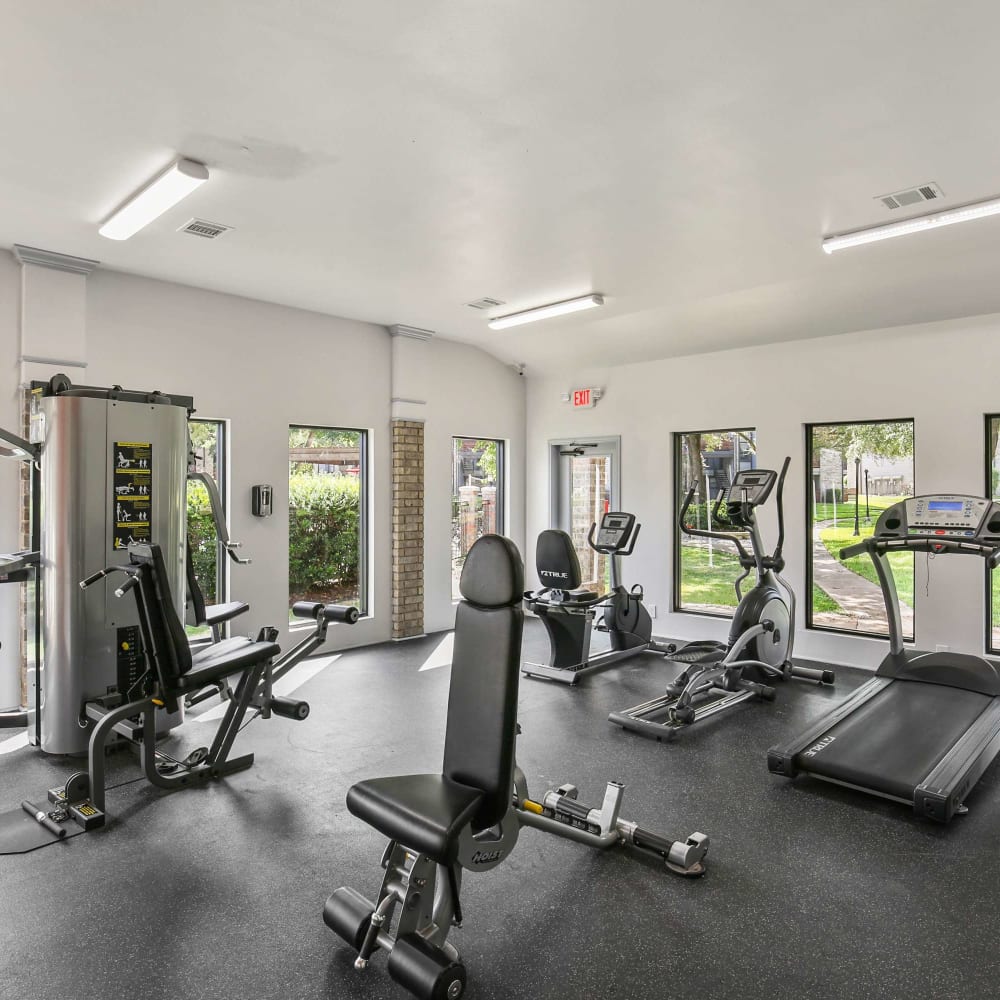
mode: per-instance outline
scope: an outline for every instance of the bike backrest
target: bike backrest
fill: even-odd
[[[573,590],[580,587],[582,577],[578,555],[570,535],[564,531],[556,529],[546,529],[539,534],[536,545],[536,570],[543,587],[561,590]]]

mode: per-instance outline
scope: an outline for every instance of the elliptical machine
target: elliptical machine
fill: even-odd
[[[697,487],[688,490],[677,521],[681,531],[689,535],[731,542],[736,548],[742,573],[734,583],[738,600],[727,643],[706,639],[671,648],[670,659],[691,664],[667,687],[665,695],[609,715],[609,721],[638,734],[659,740],[671,740],[680,729],[753,698],[771,701],[776,696],[773,680],[797,678],[820,684],[833,684],[835,675],[830,670],[801,667],[793,664],[795,594],[781,575],[785,564],[782,553],[784,537],[783,486],[791,458],[786,457],[779,474],[767,469],[740,470],[727,491],[720,491],[713,505],[711,522],[726,530],[698,529],[687,523],[687,515]],[[778,542],[770,555],[765,551],[755,513],[767,500],[777,484]],[[754,572],[755,585],[744,595],[741,584]]]
[[[611,590],[606,595],[579,589],[582,577],[578,556],[570,535],[558,529],[548,529],[540,533],[536,546],[536,569],[541,580],[548,585],[537,591],[524,593],[524,606],[537,614],[544,624],[550,643],[549,664],[525,662],[521,671],[527,676],[554,680],[573,685],[583,675],[604,669],[627,658],[648,651],[666,654],[674,648],[653,640],[651,618],[643,603],[643,588],[638,584],[627,590],[621,582],[620,558],[632,554],[641,527],[634,514],[623,512],[604,512],[599,526],[592,523],[587,542],[594,551],[610,557]],[[593,628],[609,634],[611,649],[593,656],[589,655]],[[595,624],[595,612],[603,609],[601,621]]]

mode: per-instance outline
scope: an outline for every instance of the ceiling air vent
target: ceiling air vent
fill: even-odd
[[[479,310],[485,310],[504,305],[504,301],[489,297],[484,297],[467,303],[467,306]]]
[[[938,200],[944,197],[944,193],[936,183],[931,182],[914,188],[880,196],[876,199],[882,202],[887,209],[892,210],[921,204],[933,200]]]
[[[215,239],[224,233],[231,230],[233,227],[206,221],[207,220],[193,219],[178,229],[178,231],[208,239]]]

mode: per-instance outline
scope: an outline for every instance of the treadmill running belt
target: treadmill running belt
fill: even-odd
[[[935,684],[897,680],[824,734],[834,739],[811,757],[800,752],[796,762],[805,771],[912,802],[915,789],[994,699],[984,694]]]

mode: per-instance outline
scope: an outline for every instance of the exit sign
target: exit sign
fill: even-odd
[[[585,408],[593,408],[602,397],[603,393],[602,389],[594,387],[587,387],[583,388],[575,389],[563,394],[563,400],[570,403],[574,409]]]

